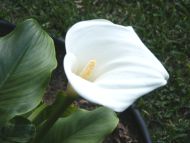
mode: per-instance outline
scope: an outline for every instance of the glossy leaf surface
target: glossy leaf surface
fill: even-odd
[[[39,104],[45,91],[45,89],[48,83],[50,75],[52,71],[56,66],[55,50],[53,41],[49,35],[44,31],[36,21],[32,19],[29,19],[16,26],[15,30],[0,39],[0,125],[4,124],[4,123],[12,118],[16,115],[20,115],[32,110]]]

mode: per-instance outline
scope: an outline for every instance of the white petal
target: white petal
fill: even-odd
[[[66,49],[67,53],[64,60],[64,65],[65,71],[69,81],[75,90],[83,97],[95,103],[103,105],[113,109],[114,110],[120,112],[124,110],[133,103],[136,99],[145,94],[157,88],[166,84],[169,77],[167,72],[162,65],[157,59],[146,47],[141,41],[134,31],[132,27],[126,27],[114,24],[108,21],[104,20],[92,20],[78,23],[71,28],[68,32],[66,36]],[[90,59],[95,59],[97,62],[97,66],[93,74],[92,78],[93,82],[90,82],[83,79],[76,75],[85,65]]]

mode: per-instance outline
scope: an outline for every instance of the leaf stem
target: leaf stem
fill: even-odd
[[[56,100],[60,101],[57,103],[60,103],[55,105],[55,110],[51,113],[50,114],[50,115],[45,123],[40,128],[35,138],[32,143],[40,143],[44,138],[46,134],[53,125],[62,114],[67,108],[76,98],[76,96],[71,96],[67,95],[63,92],[59,92],[57,96],[57,99]]]
[[[34,122],[37,117],[47,106],[48,105],[42,104],[28,117],[28,121],[29,120],[32,122]]]

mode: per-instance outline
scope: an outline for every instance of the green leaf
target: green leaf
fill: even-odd
[[[0,138],[6,142],[12,142],[25,143],[32,139],[34,137],[36,130],[35,126],[28,120],[22,117],[16,117],[11,120],[11,121],[7,123],[1,128],[0,133]]]
[[[17,26],[15,30],[9,34],[1,38],[0,39],[0,126],[15,116],[23,114],[35,108],[40,102],[45,91],[45,87],[47,86],[52,70],[55,69],[57,64],[55,54],[55,50],[53,41],[50,37],[39,25],[36,21],[32,19],[28,19]]]
[[[65,118],[60,118],[50,130],[45,137],[45,139],[41,142],[44,143],[54,143],[52,142],[59,143],[101,143],[107,135],[111,133],[115,128],[117,125],[119,120],[114,112],[104,107],[102,107],[92,111],[80,110]]]

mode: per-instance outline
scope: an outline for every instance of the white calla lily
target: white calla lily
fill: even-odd
[[[122,112],[134,102],[138,98],[143,95],[148,93],[153,90],[166,84],[169,77],[168,73],[162,65],[157,59],[146,47],[139,38],[131,26],[126,27],[124,26],[118,25],[106,20],[91,20],[80,22],[71,27],[67,33],[65,41],[66,47],[66,54],[64,60],[64,69],[69,82],[74,90],[82,97],[90,101],[110,108],[118,112]],[[82,78],[81,73],[85,66],[87,69],[87,78]],[[86,64],[90,61],[90,65]]]

